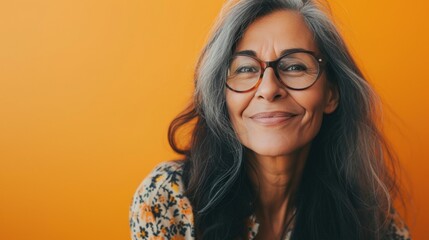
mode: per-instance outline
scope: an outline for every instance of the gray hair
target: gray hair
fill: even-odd
[[[243,168],[243,147],[239,141],[230,122],[225,100],[226,80],[228,65],[237,44],[247,27],[258,18],[278,10],[290,10],[299,12],[303,17],[309,29],[313,32],[316,44],[327,63],[326,69],[327,77],[338,89],[340,96],[339,105],[331,120],[332,126],[330,132],[323,137],[328,142],[323,147],[323,157],[330,160],[329,167],[343,177],[349,188],[357,187],[353,184],[359,183],[359,187],[372,196],[367,199],[357,198],[363,206],[380,206],[388,211],[391,206],[390,190],[395,187],[394,178],[390,176],[385,165],[384,159],[394,159],[389,150],[378,127],[380,106],[377,96],[363,76],[353,59],[333,22],[320,4],[311,0],[230,0],[224,6],[206,45],[201,54],[195,73],[195,87],[194,104],[196,113],[205,123],[213,138],[206,141],[215,141],[226,147],[233,159],[232,163],[219,162],[219,157],[225,149],[220,148],[220,144],[213,144],[207,155],[197,157],[204,158],[209,162],[218,162],[221,174],[211,179],[210,189],[201,189],[207,188],[207,184],[195,184],[196,188],[195,192],[209,192],[208,199],[198,213],[204,213],[217,205],[226,195],[235,183]],[[203,169],[205,165],[194,169]],[[387,157],[382,154],[387,151]]]

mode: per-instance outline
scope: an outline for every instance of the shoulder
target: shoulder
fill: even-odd
[[[409,232],[409,230],[407,226],[396,210],[392,208],[391,212],[390,213],[390,223],[388,227],[387,234],[385,239],[388,240],[395,240],[399,239],[404,240],[411,240],[411,236]]]
[[[185,237],[190,240],[194,236],[193,217],[192,208],[188,199],[184,194],[184,187],[182,179],[183,169],[183,162],[163,162],[156,166],[152,171],[142,182],[137,189],[133,197],[130,209],[129,217],[131,232],[131,236],[133,240],[140,239],[147,239],[151,237],[155,239],[170,239],[174,237]]]
[[[183,194],[184,188],[182,180],[183,168],[183,162],[171,161],[161,163],[156,166],[143,181],[137,189],[137,193],[139,193],[146,198],[151,198],[156,197],[157,193],[161,191],[173,192],[177,194]]]

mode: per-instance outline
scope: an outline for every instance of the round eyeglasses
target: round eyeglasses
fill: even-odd
[[[229,65],[227,79],[226,83],[227,87],[233,91],[241,93],[247,92],[257,88],[262,80],[264,72],[268,67],[272,67],[277,78],[283,85],[290,89],[297,90],[302,90],[308,88],[314,84],[320,75],[322,67],[323,61],[321,58],[316,58],[314,52],[300,49],[296,49],[287,52],[274,61],[265,62],[247,53],[239,53],[234,55],[231,60]]]

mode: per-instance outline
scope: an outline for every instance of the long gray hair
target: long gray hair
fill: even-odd
[[[380,108],[379,100],[357,66],[332,21],[317,2],[309,0],[230,0],[225,5],[206,45],[201,54],[195,73],[195,91],[193,103],[170,124],[169,135],[170,144],[175,151],[186,156],[184,177],[188,195],[194,209],[197,232],[203,239],[228,239],[243,235],[245,231],[244,221],[254,210],[255,193],[253,192],[245,171],[244,150],[233,129],[227,112],[225,98],[225,87],[228,65],[237,43],[246,29],[255,19],[279,10],[291,10],[299,12],[314,35],[316,44],[327,63],[326,69],[327,77],[337,88],[340,95],[339,106],[333,114],[324,116],[321,130],[313,141],[312,147],[303,175],[303,179],[295,198],[294,204],[297,209],[292,239],[381,239],[386,229],[392,198],[399,192],[393,171],[388,171],[388,166],[395,166],[394,157],[384,139],[379,127]],[[187,147],[179,148],[176,135],[179,128],[194,123],[191,141]]]

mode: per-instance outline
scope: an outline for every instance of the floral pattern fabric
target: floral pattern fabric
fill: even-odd
[[[192,209],[189,199],[184,194],[184,188],[182,180],[182,164],[178,162],[166,162],[158,165],[143,181],[138,188],[133,197],[129,213],[129,221],[131,232],[131,240],[191,240],[195,239],[195,234],[194,221]],[[393,220],[389,227],[389,233],[386,239],[391,240],[407,240],[411,239],[407,227],[395,212],[392,212]],[[259,225],[255,216],[253,214],[248,221],[248,236],[250,240],[254,239],[258,232]],[[284,240],[289,240],[291,235],[292,231],[288,231]]]

